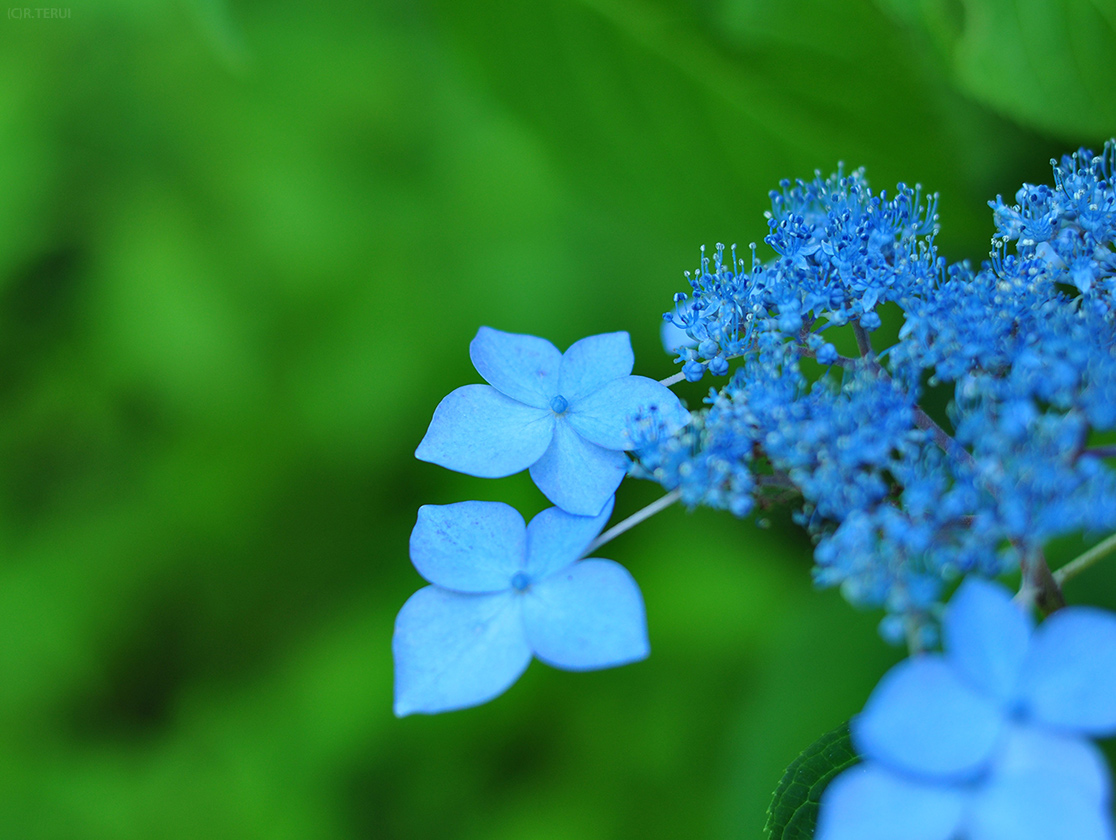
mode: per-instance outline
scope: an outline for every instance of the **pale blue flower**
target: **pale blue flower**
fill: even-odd
[[[1116,733],[1116,616],[1092,607],[1069,607],[1054,614],[1036,630],[1002,587],[972,578],[961,586],[947,609],[943,626],[945,654],[922,655],[899,664],[886,674],[851,727],[854,745],[866,761],[842,773],[826,790],[821,801],[817,840],[1112,840],[1109,773],[1100,752],[1086,737]]]
[[[394,714],[434,713],[476,706],[501,694],[519,678],[533,657],[560,669],[579,671],[611,667],[643,659],[650,653],[641,591],[629,573],[616,562],[602,559],[580,559],[612,513],[611,499],[596,517],[574,516],[554,507],[542,511],[527,526],[518,512],[504,503],[471,501],[443,506],[422,506],[410,542],[411,559],[418,572],[432,584],[418,591],[405,603],[396,620],[393,641],[395,668]]]
[[[573,344],[564,354],[546,339],[481,328],[469,346],[474,367],[490,385],[466,385],[450,393],[437,407],[428,430],[415,453],[417,458],[474,476],[496,478],[529,469],[532,479],[549,500],[569,513],[594,516],[602,510],[623,479],[630,463],[623,451],[635,448],[627,426],[638,413],[652,411],[672,429],[681,426],[689,416],[673,393],[654,379],[630,375],[635,361],[628,333],[620,332],[587,337]]]

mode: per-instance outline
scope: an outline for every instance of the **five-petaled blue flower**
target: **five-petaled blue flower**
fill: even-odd
[[[563,354],[546,339],[481,328],[470,344],[470,359],[489,385],[466,385],[451,392],[437,407],[428,430],[415,453],[416,457],[463,473],[490,478],[509,476],[529,468],[532,479],[549,500],[569,513],[594,517],[602,510],[624,478],[629,462],[623,451],[635,448],[628,431],[628,421],[641,411],[658,413],[658,419],[672,430],[684,424],[688,415],[672,392],[656,380],[631,375],[635,357],[626,331],[592,336],[577,341]]]
[[[542,511],[527,526],[519,513],[504,503],[476,501],[421,507],[410,541],[411,560],[421,575],[432,584],[416,592],[404,605],[396,619],[393,643],[395,666],[394,714],[435,713],[479,705],[501,694],[517,680],[534,656],[546,663],[566,670],[589,670],[625,664],[647,657],[649,649],[642,593],[629,573],[614,561],[599,559],[579,560],[611,515],[611,499],[597,517],[574,516],[554,507]]]
[[[1086,737],[1116,733],[1116,616],[1092,607],[1070,607],[1053,614],[1037,630],[1001,587],[972,578],[962,585],[947,609],[943,626],[945,655],[922,655],[899,664],[887,673],[852,726],[853,743],[866,761],[843,772],[822,794],[817,840],[1112,840],[1109,773],[1100,752]]]

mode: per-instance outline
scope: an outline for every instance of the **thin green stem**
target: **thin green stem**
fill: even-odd
[[[874,353],[868,333],[857,320],[853,322],[854,332],[856,338],[858,349],[862,356],[869,359],[874,358]]]
[[[839,355],[829,366],[835,366],[843,368],[852,368],[857,364],[858,360],[848,357]],[[801,355],[806,358],[816,359],[816,351],[803,347],[800,350]]]
[[[924,647],[922,643],[921,628],[917,620],[912,617],[908,617],[905,623],[906,640],[909,654],[912,658],[924,653]]]
[[[623,520],[597,537],[586,549],[584,556],[588,556],[598,548],[623,533],[671,505],[680,498],[681,494],[680,490],[676,489]]]
[[[929,432],[936,445],[944,452],[952,456],[959,457],[970,464],[973,456],[961,446],[932,418],[917,403],[914,407],[914,420],[917,427]],[[858,346],[873,371],[883,377],[890,379],[890,375],[871,354],[872,350],[867,332],[859,324],[855,324]],[[858,361],[847,357],[839,356],[834,364],[844,368],[854,367]],[[816,357],[813,351],[803,350],[803,356]]]
[[[917,404],[914,407],[914,418],[916,426],[925,431],[929,431],[936,445],[946,453],[952,455],[961,455],[967,462],[971,463],[973,457],[962,447],[934,420]]]
[[[1116,532],[1100,543],[1082,554],[1053,573],[1054,580],[1060,586],[1067,580],[1093,565],[1106,556],[1116,551]]]
[[[686,377],[682,371],[679,372],[658,382],[663,385],[668,387],[679,382]],[[741,354],[732,354],[725,357],[726,360],[732,360],[740,358]]]
[[[1049,615],[1067,605],[1059,583],[1050,571],[1041,548],[1035,546],[1024,550],[1022,561],[1022,582],[1019,596],[1028,604],[1032,603],[1040,609],[1044,615]]]

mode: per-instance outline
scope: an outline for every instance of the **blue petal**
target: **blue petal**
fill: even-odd
[[[1010,736],[990,778],[976,793],[971,804],[966,835],[971,840],[1110,840],[1112,833],[1111,819],[1107,812],[1109,780],[1103,758],[1092,744],[1082,739],[1064,737],[1029,727],[1018,727]]]
[[[481,327],[470,344],[470,357],[476,369],[488,383],[507,396],[536,408],[546,408],[557,387],[562,354],[551,342],[539,337],[502,332],[488,327]]]
[[[583,439],[563,419],[556,423],[552,442],[545,453],[530,469],[530,474],[535,483],[551,502],[569,513],[586,516],[597,516],[616,491],[628,468],[628,459],[622,452],[605,449]]]
[[[967,825],[966,840],[1113,840],[1111,818],[1106,809],[1086,802],[1079,792],[1063,783],[1051,784],[1041,777],[1015,777],[991,785],[974,801]]]
[[[603,510],[595,517],[572,515],[556,507],[547,509],[538,514],[527,526],[526,535],[527,542],[525,571],[533,579],[538,580],[573,563],[581,558],[587,548],[601,531],[611,515],[613,509],[614,497],[610,497]]]
[[[1009,592],[1001,586],[975,578],[969,578],[953,596],[946,610],[943,625],[944,646],[950,663],[972,686],[1007,704],[1014,698],[1032,632],[1032,624],[1027,615],[1013,603]]]
[[[531,407],[510,398],[487,385],[467,385],[453,391],[438,404],[427,432],[415,453],[416,458],[471,475],[488,478],[504,477],[525,470],[545,453],[553,438],[554,416],[550,411]]]
[[[1037,720],[1052,726],[1095,735],[1105,735],[1116,732],[1116,615],[1092,607],[1070,607],[1059,611],[1044,621],[1035,632],[1024,670],[1020,692],[1024,707]]]
[[[670,434],[687,422],[689,416],[674,393],[657,381],[642,376],[628,376],[608,383],[587,396],[570,405],[568,416],[570,425],[584,438],[607,449],[626,450],[635,447],[628,430],[630,421],[639,414],[655,411],[659,420],[665,424]]]
[[[562,358],[560,371],[558,391],[571,403],[596,390],[611,380],[630,375],[634,365],[634,357],[628,332],[617,332],[592,336],[579,340],[569,347]]]
[[[867,763],[854,766],[843,772],[827,786],[821,797],[816,840],[949,840],[954,837],[962,818],[965,801],[963,794],[955,788],[917,783],[894,774],[877,764]]]
[[[523,596],[523,617],[528,640],[535,655],[548,664],[568,670],[586,670],[615,666],[643,659],[649,654],[645,612],[641,593],[635,581],[623,567],[609,560],[589,559],[575,564],[532,585]]]
[[[1110,798],[1110,776],[1103,754],[1092,742],[1082,737],[1069,735],[1040,727],[1025,725],[1013,725],[1008,728],[1006,736],[993,761],[992,776],[996,778],[1039,773],[1059,778],[1086,796],[1089,801],[1099,805],[1106,805]]]
[[[507,504],[497,502],[468,501],[443,506],[427,505],[420,507],[416,524],[410,537],[410,556],[415,568],[428,582],[459,592],[494,592],[508,589],[511,578],[523,565],[526,554],[526,530],[522,516]]]
[[[394,713],[400,717],[417,712],[435,713],[469,707],[483,703],[501,694],[515,682],[530,662],[531,654],[525,637],[519,601],[511,592],[491,594],[460,594],[429,585],[415,593],[404,605],[396,619],[393,643],[395,670]]]
[[[861,754],[893,768],[932,780],[950,780],[972,775],[988,762],[1005,723],[1003,716],[992,699],[975,691],[962,681],[940,655],[927,655],[904,661],[890,670],[872,693],[863,712],[851,721],[853,741]]]

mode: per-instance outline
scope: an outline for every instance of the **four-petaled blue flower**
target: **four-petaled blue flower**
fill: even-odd
[[[852,723],[853,743],[866,761],[843,772],[822,795],[816,840],[1112,840],[1108,770],[1098,749],[1084,737],[1116,733],[1116,616],[1092,607],[1070,607],[1053,614],[1036,630],[1002,587],[972,578],[963,584],[947,608],[943,626],[945,655],[924,655],[900,663],[883,677],[863,711]]]
[[[631,575],[616,562],[600,559],[579,560],[611,515],[611,499],[597,517],[574,516],[554,507],[542,511],[527,526],[518,512],[504,503],[476,501],[421,507],[410,541],[411,560],[421,575],[432,584],[416,592],[404,605],[396,619],[393,646],[395,666],[394,714],[435,713],[479,705],[501,694],[517,680],[534,656],[549,665],[568,670],[589,670],[625,664],[645,658],[649,653],[643,597]]]
[[[628,431],[628,420],[641,411],[655,413],[671,430],[685,424],[688,415],[672,392],[655,380],[631,375],[634,357],[628,333],[620,332],[591,336],[577,341],[563,354],[546,339],[481,328],[470,344],[470,356],[475,368],[490,385],[466,385],[451,392],[437,407],[428,430],[415,453],[417,458],[471,475],[492,478],[508,476],[529,468],[532,479],[549,500],[569,513],[594,517],[601,511],[624,478],[629,462],[623,451],[635,448]]]

